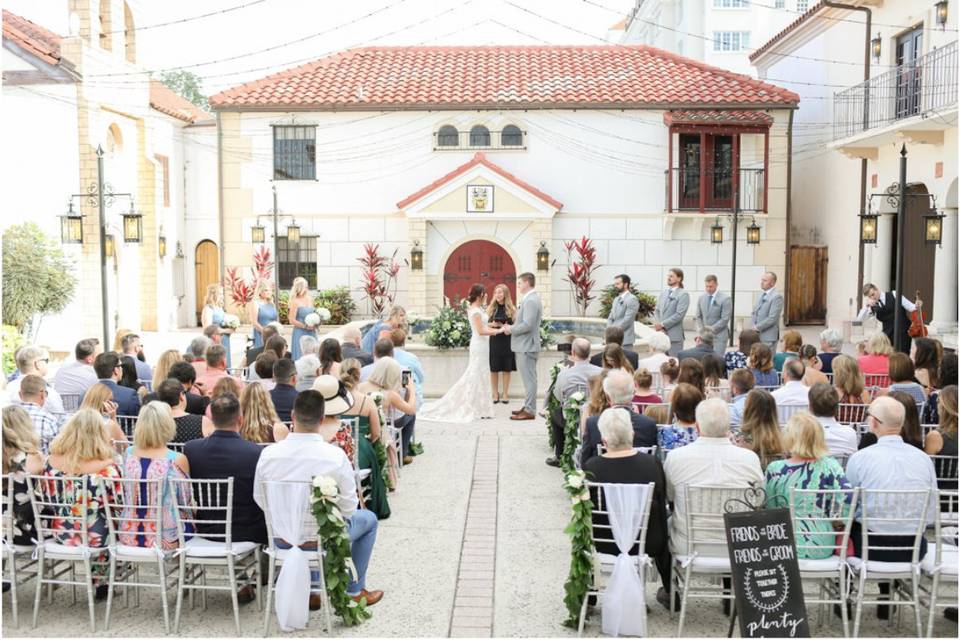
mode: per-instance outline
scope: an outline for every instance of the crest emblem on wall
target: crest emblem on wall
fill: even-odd
[[[467,212],[494,212],[494,204],[493,200],[494,194],[494,189],[493,185],[467,185]]]

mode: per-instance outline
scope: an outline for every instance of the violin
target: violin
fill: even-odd
[[[911,338],[924,337],[928,335],[928,331],[926,326],[922,308],[923,303],[920,297],[920,291],[917,289],[915,302],[916,310],[911,315],[911,323],[907,333]]]

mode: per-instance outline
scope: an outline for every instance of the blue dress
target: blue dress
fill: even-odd
[[[271,322],[278,320],[278,313],[277,309],[273,303],[268,302],[266,303],[258,304],[257,321],[262,327]],[[261,332],[254,329],[253,334],[255,349],[264,346]]]
[[[308,335],[316,337],[315,331],[295,327],[293,330],[292,339],[290,347],[292,358],[295,361],[301,357],[300,340],[302,336]],[[297,308],[296,315],[296,320],[302,323],[308,314],[315,312],[314,307],[305,305]]]
[[[232,367],[231,349],[230,346],[230,334],[221,334],[221,343],[226,351],[226,365],[228,369]],[[223,308],[218,306],[211,306],[212,313],[211,316],[211,323],[220,326],[225,316],[225,312]]]

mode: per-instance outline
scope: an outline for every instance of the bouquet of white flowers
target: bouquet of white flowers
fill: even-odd
[[[312,329],[316,327],[320,324],[321,320],[320,316],[317,312],[312,312],[305,317],[303,321],[307,328]]]
[[[326,308],[322,307],[316,307],[316,313],[319,317],[321,322],[325,323],[331,320],[332,315],[330,311]]]
[[[220,323],[221,328],[235,329],[239,328],[240,324],[239,318],[235,315],[231,314],[225,314],[222,319]]]

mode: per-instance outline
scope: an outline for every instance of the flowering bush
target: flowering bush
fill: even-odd
[[[228,292],[234,304],[239,307],[244,308],[252,301],[256,288],[256,282],[251,283],[247,281],[245,277],[241,275],[239,267],[228,267],[225,283],[225,288]]]
[[[434,346],[441,350],[469,346],[471,331],[466,312],[466,302],[461,302],[460,304],[441,307],[437,316],[433,320],[427,333],[425,340],[428,345]]]
[[[370,302],[371,313],[378,318],[382,317],[388,303],[392,304],[395,298],[397,287],[397,279],[401,266],[396,260],[397,249],[389,259],[379,254],[380,245],[364,244],[364,255],[357,259],[363,267],[361,274],[361,287],[366,297]]]
[[[581,317],[585,317],[590,303],[594,298],[592,292],[596,284],[592,274],[599,266],[596,262],[596,251],[590,239],[584,236],[580,240],[566,241],[564,245],[569,261],[573,253],[576,253],[575,261],[569,264],[566,279],[572,285],[574,301]]]
[[[356,312],[356,305],[348,287],[343,286],[330,289],[317,291],[314,301],[317,306],[329,310],[331,317],[323,322],[335,325],[341,325],[349,323],[352,319],[353,314]]]
[[[255,282],[266,281],[270,280],[273,272],[273,268],[274,264],[271,258],[270,250],[266,246],[262,245],[254,252],[253,258],[254,266],[253,271]]]

